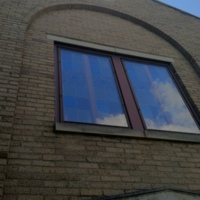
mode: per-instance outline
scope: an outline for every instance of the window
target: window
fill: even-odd
[[[161,63],[142,59],[138,59],[128,56],[123,56],[116,54],[102,52],[84,48],[79,48],[72,46],[64,46],[57,43],[56,48],[58,61],[57,68],[57,83],[59,89],[57,93],[57,121],[64,123],[66,122],[121,127],[137,130],[158,130],[179,132],[192,133],[200,133],[198,125],[190,106],[178,88],[173,76],[170,64],[165,62]]]
[[[124,62],[125,68],[129,78],[132,89],[135,95],[140,109],[147,128],[148,129],[164,130],[169,131],[188,132],[199,133],[199,130],[187,107],[169,73],[166,66],[152,65],[144,63],[140,63],[126,60]]]
[[[62,87],[61,104],[62,102],[63,120],[64,121],[87,123],[108,125],[128,127],[128,124],[126,119],[125,112],[119,93],[115,79],[110,58],[108,57],[82,52],[69,50],[65,49],[60,49],[61,71]]]

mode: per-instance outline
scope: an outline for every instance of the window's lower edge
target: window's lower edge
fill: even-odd
[[[200,134],[186,133],[179,132],[163,131],[150,130],[146,130],[145,133],[146,138],[156,139],[167,140],[175,141],[186,142],[191,142],[200,143]]]
[[[80,133],[91,134],[108,135],[119,136],[136,137],[140,137],[144,138],[144,132],[142,131],[133,130],[129,128],[117,127],[113,127],[97,125],[86,124],[72,123],[56,123],[55,126],[55,131],[62,132],[68,132],[75,133],[73,132]]]
[[[200,134],[183,133],[166,131],[147,130],[143,131],[135,130],[128,128],[115,127],[103,126],[86,124],[72,123],[61,123],[57,122],[56,124],[55,122],[55,131],[57,132],[76,133],[91,134],[95,135],[93,134],[112,136],[119,136],[137,138],[163,140],[177,141],[184,142],[189,142],[200,143]]]

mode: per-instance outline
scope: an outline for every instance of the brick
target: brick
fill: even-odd
[[[0,180],[4,180],[5,179],[5,175],[7,174],[4,173],[0,173]]]
[[[21,172],[25,173],[23,172],[30,172],[28,173],[33,172],[42,172],[42,167],[36,166],[19,166],[19,172],[23,173]]]
[[[18,180],[14,180],[12,179],[10,180],[9,178],[8,180],[4,180],[6,181],[4,182],[5,186],[17,186],[18,184]]]
[[[200,175],[200,168],[194,168],[190,169],[190,170],[195,173],[199,173]]]
[[[162,161],[162,165],[166,167],[170,167],[168,166],[175,167],[179,167],[180,166],[182,162],[178,162],[166,161]]]
[[[174,179],[168,178],[162,178],[161,181],[161,183],[174,184],[178,183],[178,181],[175,177]]]
[[[7,163],[7,159],[4,159],[0,158],[0,161],[1,165],[6,165]]]
[[[92,188],[90,189],[96,188],[96,189],[100,188],[105,189],[109,188],[113,188],[113,184],[114,185],[119,182],[113,182],[115,183],[111,182],[102,182],[104,183],[100,182],[93,182],[90,187]]]
[[[137,154],[142,154],[142,150],[138,149],[125,149],[125,153],[134,154],[132,155]]]
[[[67,181],[63,181],[57,180],[59,181],[45,181],[44,184],[45,187],[54,187],[58,188],[63,187],[61,188],[66,187],[67,183]]]
[[[124,149],[122,148],[114,148],[108,147],[107,146],[106,151],[111,152],[118,153],[116,152],[120,153],[123,153],[124,151]]]
[[[169,160],[169,156],[154,156],[152,157],[156,160],[162,161]]]
[[[83,168],[90,168],[88,169],[98,168],[98,165],[94,163],[80,163],[79,162],[78,167]]]
[[[55,173],[64,174],[66,170],[64,169],[66,168],[56,167],[46,167],[48,166],[44,167],[43,166],[42,171],[45,173]]]
[[[200,185],[189,185],[189,189],[191,190],[198,191],[200,190]]]
[[[101,176],[102,181],[111,181],[112,182],[119,181],[122,179],[120,177],[116,176]]]
[[[39,166],[55,166],[55,163],[50,161],[46,161],[38,160],[40,161],[36,160],[34,161],[33,159],[32,164],[32,165]]]
[[[21,179],[31,179],[31,174],[28,172],[18,173],[20,172],[8,172],[7,175],[8,178]]]
[[[63,189],[59,189],[59,187],[56,192],[58,195],[69,195],[67,196],[78,195],[76,196],[80,195],[80,190],[78,189],[65,189],[67,188]]]
[[[20,153],[19,156],[20,159],[26,159],[33,160],[37,160],[42,159],[42,155],[38,154],[26,153]]]
[[[131,177],[122,177],[122,181],[125,182],[131,182],[132,183],[137,182],[141,182],[141,178],[137,177],[133,177],[129,176]]]
[[[56,189],[54,188],[45,188],[39,187],[41,188],[35,187],[33,188],[31,188],[31,194],[36,195],[54,195],[56,193]]]
[[[168,161],[162,161],[164,162],[151,160],[146,160],[142,163],[144,163],[144,165],[151,166],[163,166],[161,165],[166,166],[167,166],[166,162]],[[171,164],[171,163],[174,164],[172,162],[168,162]],[[174,165],[173,164],[173,166],[174,166]]]
[[[121,176],[123,177],[126,176],[130,176],[130,174],[128,170],[114,170],[110,171],[111,176],[112,175]]]
[[[7,194],[29,194],[30,192],[30,188],[24,187],[5,187],[4,191],[6,195]]]
[[[31,165],[32,162],[29,160],[23,160],[11,159],[13,160],[9,160],[8,163],[10,165]]]
[[[116,195],[124,193],[124,191],[122,190],[106,189],[104,189],[103,192],[104,195],[107,196]]]
[[[99,196],[103,195],[103,191],[100,189],[91,189],[93,190],[89,189],[82,189],[81,191],[81,195],[86,196]]]
[[[43,158],[45,160],[64,160],[64,156],[60,155],[44,155]]]
[[[115,144],[110,142],[97,142],[97,146],[101,146],[110,147],[114,147]]]
[[[177,153],[175,154],[179,157],[191,157],[191,154],[189,153]]]
[[[52,195],[50,196],[45,196],[45,200],[63,200],[68,198],[64,198],[63,196],[54,195],[56,196]],[[73,199],[73,197],[70,198]]]
[[[165,172],[170,172],[174,171],[174,169],[170,167],[157,167],[158,171]]]
[[[43,200],[43,196],[39,195],[19,195],[18,200]]]
[[[4,200],[17,200],[17,195],[8,195],[6,194],[3,196]]]
[[[126,144],[120,143],[116,143],[115,146],[121,148],[128,149],[132,149],[133,145],[132,147],[132,144]]]
[[[181,162],[180,165],[181,167],[192,168],[193,167],[194,168],[195,167],[195,163],[187,163],[189,162],[185,163]]]
[[[27,187],[42,187],[44,185],[43,182],[44,181],[36,180],[22,179],[24,180],[18,180],[18,186]]]

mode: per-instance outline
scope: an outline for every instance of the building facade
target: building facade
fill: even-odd
[[[0,23],[1,27],[0,82],[0,140],[0,197],[5,200],[41,200],[88,199],[166,187],[174,188],[191,192],[200,192],[200,136],[199,132],[200,122],[200,36],[199,31],[200,19],[151,0],[50,0],[20,0],[8,1],[4,0],[0,2],[1,8]],[[136,71],[144,66],[145,76],[140,71],[138,80],[147,85],[135,86],[127,66],[134,63],[139,66]],[[169,93],[163,95],[153,92],[153,87],[160,88],[162,80],[166,80],[165,89]],[[168,122],[162,122],[165,126],[158,124],[158,118],[161,114]],[[77,71],[73,72],[65,66],[82,66]],[[94,75],[99,82],[98,87],[89,87],[96,84],[92,77]],[[99,81],[100,73],[104,65],[108,66],[102,75]],[[78,90],[78,98],[68,92]],[[81,87],[87,82],[88,92]],[[81,78],[77,78],[82,69],[85,69]],[[141,91],[145,93],[142,97],[135,91]],[[174,88],[170,99],[170,87]],[[146,95],[150,90],[154,97]],[[154,106],[152,110],[147,112],[150,105]],[[88,66],[92,67],[92,72],[88,72]],[[144,90],[150,83],[151,89]],[[102,121],[109,117],[109,122]],[[153,98],[157,103],[151,104]],[[108,84],[104,75],[108,76]],[[154,86],[159,81],[159,87]],[[117,118],[114,113],[120,114]],[[112,95],[113,90],[118,91]],[[164,71],[162,77],[160,71]],[[114,85],[109,89],[110,84]],[[99,99],[94,99],[99,95]]]

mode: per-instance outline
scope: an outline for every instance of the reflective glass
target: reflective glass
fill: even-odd
[[[88,123],[117,126],[128,127],[128,126],[124,111],[118,91],[115,79],[112,71],[112,67],[110,61],[108,57],[99,56],[83,53],[62,49],[61,50],[61,64],[62,86],[62,94],[63,116],[64,121]]]
[[[168,72],[166,68],[161,66],[155,66],[144,64],[128,61],[123,61],[133,90],[135,94],[140,108],[145,122],[148,129],[153,129],[171,131],[185,132],[196,133],[200,133],[200,131],[197,126],[195,122],[178,91]]]

